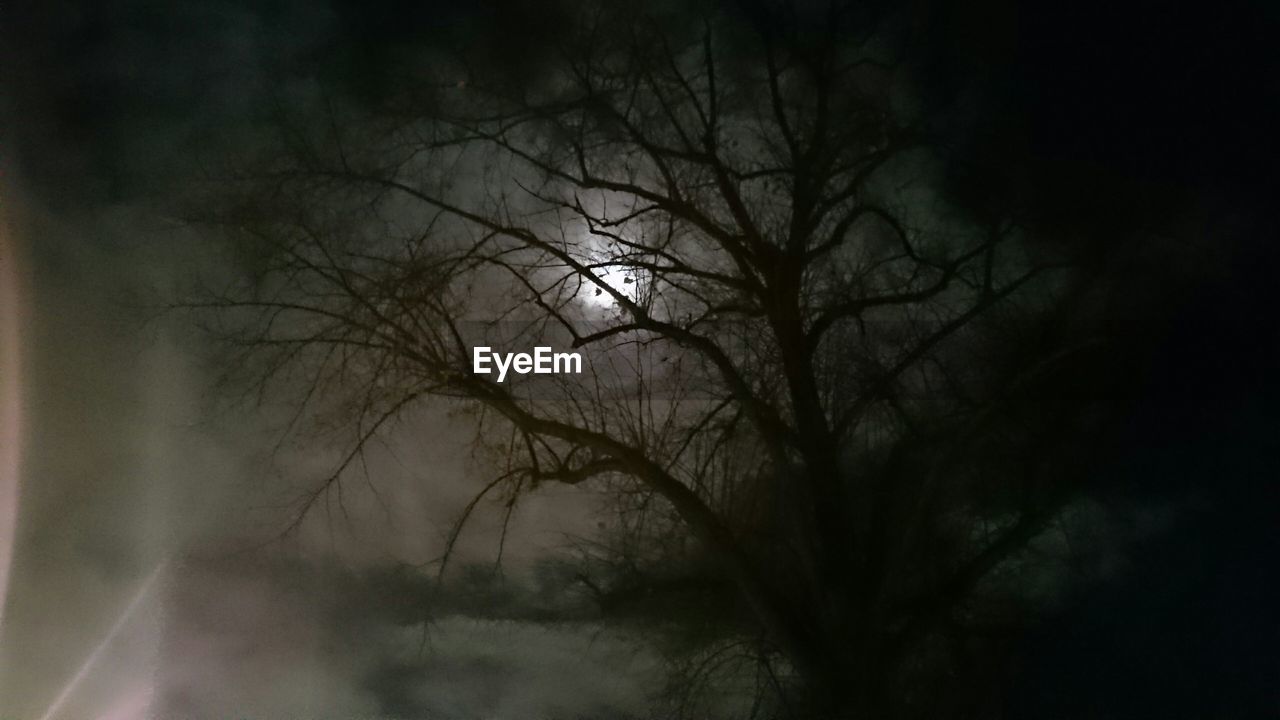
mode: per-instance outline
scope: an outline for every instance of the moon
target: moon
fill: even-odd
[[[633,271],[623,267],[615,266],[594,267],[592,273],[610,288],[633,301],[638,297],[638,285],[633,276]],[[614,296],[598,284],[584,277],[578,295],[588,305],[599,308],[608,308],[615,304]]]

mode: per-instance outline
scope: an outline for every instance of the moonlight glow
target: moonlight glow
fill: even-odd
[[[634,271],[621,266],[614,265],[593,268],[595,275],[611,288],[629,299],[634,300],[638,299],[639,284],[634,276]],[[577,294],[589,305],[604,308],[613,306],[616,302],[614,297],[606,290],[598,285],[585,280]]]

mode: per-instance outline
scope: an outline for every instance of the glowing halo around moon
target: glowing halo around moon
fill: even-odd
[[[635,281],[631,270],[621,266],[606,266],[592,267],[592,272],[603,282],[617,292],[632,300],[637,299],[639,291],[639,283]],[[578,294],[588,306],[599,308],[609,308],[616,303],[614,296],[591,280],[584,278]]]

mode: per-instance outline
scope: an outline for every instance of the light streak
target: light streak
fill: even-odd
[[[21,362],[21,276],[18,270],[19,254],[16,241],[7,232],[3,216],[0,216],[0,629],[3,625],[16,538],[18,511],[22,432]]]
[[[74,676],[69,680],[43,715],[40,720],[52,720],[71,696],[77,687],[90,673],[95,665],[146,598],[167,565],[167,561],[161,561],[144,581],[128,604],[117,618],[105,636],[84,661]]]

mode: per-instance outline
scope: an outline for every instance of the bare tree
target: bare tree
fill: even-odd
[[[359,462],[366,444],[407,409],[436,400],[472,410],[484,441],[499,450],[504,470],[480,493],[506,493],[508,506],[541,483],[598,483],[616,492],[620,522],[654,521],[662,532],[635,531],[630,537],[690,539],[748,611],[744,641],[776,677],[795,673],[802,687],[779,687],[793,711],[905,716],[963,702],[964,639],[983,618],[974,598],[1003,588],[1066,504],[1082,461],[1070,441],[1079,397],[1044,394],[1045,379],[1080,366],[1065,308],[1078,298],[1071,271],[1010,219],[970,217],[937,194],[937,160],[903,90],[890,23],[855,4],[832,3],[813,15],[786,8],[673,17],[596,5],[547,42],[536,72],[516,83],[469,69],[465,61],[423,61],[374,107],[323,97],[316,112],[285,119],[276,152],[219,187],[209,218],[241,245],[247,280],[195,300],[245,352],[236,368],[263,386],[280,381],[299,393],[300,414],[354,396],[338,410],[355,430],[351,451],[301,508],[300,515]],[[472,349],[480,344],[519,350],[549,343],[586,352],[586,374],[501,382],[471,371]]]

